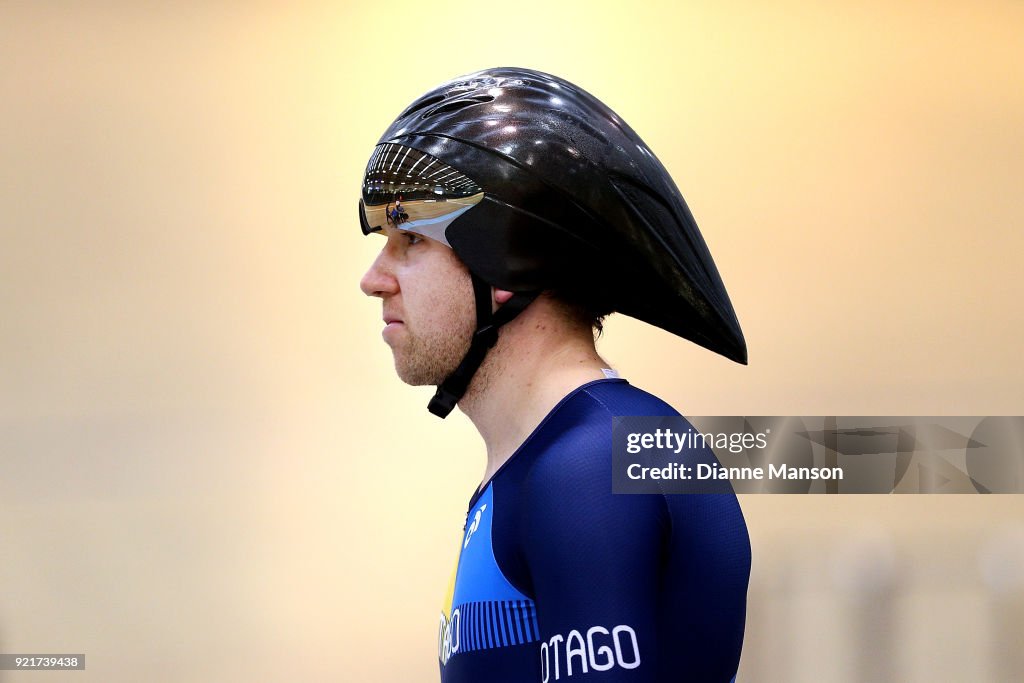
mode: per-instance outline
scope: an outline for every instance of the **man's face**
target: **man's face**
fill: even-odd
[[[438,385],[455,369],[466,353],[475,328],[476,319],[471,278],[467,269],[450,248],[434,240],[390,227],[383,230],[388,241],[360,283],[363,293],[382,298],[385,328],[382,334],[384,341],[392,348],[397,373],[403,381],[411,385]]]

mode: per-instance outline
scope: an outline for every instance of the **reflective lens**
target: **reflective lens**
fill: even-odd
[[[393,143],[384,143],[376,147],[365,172],[360,203],[360,221],[364,234],[381,230],[387,225],[423,235],[449,245],[444,233],[450,223],[481,201],[484,191],[470,178],[433,157],[408,147]]]

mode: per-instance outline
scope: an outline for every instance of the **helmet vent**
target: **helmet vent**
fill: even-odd
[[[445,95],[437,95],[435,96],[425,98],[414,103],[405,111],[401,114],[399,118],[404,118],[424,109],[431,107],[445,100]]]
[[[481,90],[487,88],[495,87],[499,81],[494,78],[485,76],[483,77],[475,78],[468,80],[463,80],[450,83],[446,96],[454,96],[460,93]]]
[[[440,114],[449,113],[468,107],[493,101],[495,98],[491,95],[479,95],[450,101],[433,108],[424,113],[421,118],[427,119]]]

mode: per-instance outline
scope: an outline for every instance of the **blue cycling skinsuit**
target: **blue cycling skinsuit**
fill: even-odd
[[[587,383],[566,396],[471,500],[455,570],[440,618],[438,650],[442,683],[658,682],[729,683],[736,675],[742,643],[751,555],[747,531],[736,497],[732,493],[707,495],[612,494],[612,417],[625,415],[678,416],[667,403],[616,378]]]

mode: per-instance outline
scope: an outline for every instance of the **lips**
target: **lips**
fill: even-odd
[[[392,335],[396,334],[397,330],[404,327],[404,321],[399,317],[393,314],[385,313],[383,319],[385,326],[382,332],[385,341],[386,341],[390,344],[392,339]]]

